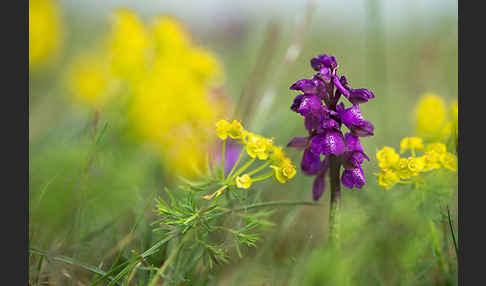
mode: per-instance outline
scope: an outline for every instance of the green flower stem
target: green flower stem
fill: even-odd
[[[281,206],[289,206],[302,205],[317,206],[321,205],[319,203],[307,201],[274,201],[272,202],[258,203],[245,206],[233,209],[228,209],[223,213],[242,211],[247,210],[264,207]]]
[[[273,176],[274,174],[274,172],[272,171],[270,172],[265,174],[258,177],[254,178],[251,179],[252,182],[256,182],[260,181],[265,180]]]
[[[226,140],[223,140],[222,147],[222,159],[221,163],[222,169],[222,179],[223,181],[225,177],[224,173],[225,167],[224,169],[225,161],[225,154]]]
[[[246,146],[244,146],[241,151],[239,156],[231,171],[230,172],[227,177],[229,179],[233,173],[236,169],[240,162],[246,152],[245,153],[246,149]]]
[[[269,159],[268,161],[257,168],[249,172],[248,175],[250,176],[258,172],[268,166],[271,162]]]
[[[338,162],[338,158],[334,155],[330,155],[330,180],[331,194],[330,203],[329,236],[329,241],[331,245],[337,249],[339,249],[340,245],[340,213],[341,195],[339,175],[340,171],[340,163]]]
[[[256,160],[256,158],[252,158],[252,159],[248,161],[233,175],[227,179],[227,183],[231,181],[237,176],[243,172],[249,167],[250,167],[252,163]]]
[[[165,261],[163,265],[157,272],[150,282],[151,283],[147,286],[155,286],[158,281],[161,275],[163,275],[168,266],[170,265],[177,256],[180,250],[185,243],[186,243],[192,232],[192,229],[185,234],[176,249],[170,254],[169,258]],[[165,283],[165,279],[162,284],[163,286]]]

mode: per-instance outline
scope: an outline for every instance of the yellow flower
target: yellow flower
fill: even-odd
[[[421,157],[409,157],[408,160],[408,168],[411,174],[414,176],[418,175],[421,171],[423,171],[426,165],[425,158]]]
[[[443,153],[440,157],[440,161],[443,167],[444,167],[452,171],[456,171],[457,169],[457,159],[455,155],[451,153]]]
[[[397,173],[400,179],[404,179],[405,180],[410,178],[414,175],[413,174],[410,170],[408,164],[409,164],[409,160],[406,158],[400,158],[397,164]]]
[[[450,113],[453,121],[454,120],[456,123],[458,120],[458,103],[456,99],[452,104],[451,102],[450,109]]]
[[[46,0],[29,0],[29,66],[33,68],[37,68],[47,63],[49,59],[59,51],[62,41],[62,28],[61,17],[59,9],[55,3],[58,1]]]
[[[436,94],[431,93],[427,93],[422,96],[416,107],[415,113],[416,119],[416,131],[418,135],[429,139],[436,138],[441,129],[446,122],[447,111],[445,105],[443,98]]]
[[[378,161],[379,167],[383,169],[388,168],[394,167],[397,164],[400,157],[399,156],[396,152],[395,149],[387,146],[386,146],[381,149],[381,150],[377,152],[376,157]]]
[[[269,157],[269,153],[271,150],[271,145],[272,147],[271,141],[261,136],[250,133],[248,133],[246,147],[248,155],[253,158],[257,157],[261,160],[265,160]]]
[[[446,148],[445,144],[438,142],[433,142],[435,143],[430,143],[425,146],[425,150],[424,151],[425,155],[423,157],[426,163],[425,166],[424,171],[428,171],[433,169],[437,169],[441,167],[439,162],[440,158],[441,155],[446,152]]]
[[[68,88],[79,101],[89,105],[96,105],[101,104],[107,100],[110,94],[109,89],[112,79],[108,69],[108,66],[104,64],[102,56],[93,53],[80,56],[71,66],[68,72]]]
[[[284,152],[282,147],[280,146],[276,146],[275,148],[274,146],[273,152],[270,156],[270,159],[277,164],[278,164],[284,160],[285,158],[286,160],[286,156]]]
[[[445,152],[446,152],[446,145],[440,142],[433,142],[435,143],[430,143],[425,146],[425,153],[433,152],[441,154]]]
[[[424,172],[429,171],[433,169],[439,169],[441,166],[439,162],[440,155],[438,154],[440,153],[432,152],[428,152],[430,153],[426,153],[424,156],[420,157],[419,158],[423,160],[425,163],[424,169],[423,170]]]
[[[145,73],[147,69],[150,43],[149,34],[139,16],[134,12],[128,9],[122,8],[117,8],[113,14],[114,20],[112,23],[112,30],[108,40],[108,46],[113,72],[117,75],[124,79],[135,80],[139,80]]]
[[[394,185],[400,181],[400,179],[397,173],[391,170],[387,169],[383,169],[377,176],[377,180],[379,185],[385,189],[389,189],[394,186]]]
[[[242,175],[244,176],[237,176],[236,179],[236,184],[238,188],[247,189],[251,186],[252,182],[252,181],[249,175],[247,174]]]
[[[228,136],[228,133],[231,128],[231,124],[228,121],[224,120],[219,120],[216,124],[216,132],[217,136],[223,140],[226,140]]]
[[[287,158],[286,158],[277,166],[272,165],[271,168],[274,169],[275,173],[275,177],[279,183],[286,183],[286,181],[291,179],[295,176],[296,172],[295,166],[291,164],[291,160]]]
[[[243,127],[240,122],[236,121],[238,120],[233,120],[230,127],[228,131],[228,136],[234,139],[240,139],[242,136]]]
[[[408,150],[412,150],[412,154],[415,150],[422,150],[424,147],[422,138],[416,137],[406,137],[402,139],[400,145],[400,152],[402,153]]]

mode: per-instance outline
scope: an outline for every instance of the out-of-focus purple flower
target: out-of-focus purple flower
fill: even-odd
[[[236,143],[236,140],[229,138],[226,141],[225,152],[224,169],[225,175],[229,174],[236,162],[240,154],[242,149],[242,145]],[[212,165],[216,164],[221,164],[222,154],[222,145],[219,139],[217,146],[212,153]]]
[[[361,165],[365,159],[369,160],[360,143],[360,137],[373,136],[374,128],[372,124],[364,119],[358,105],[374,98],[373,92],[364,88],[353,89],[348,82],[346,77],[337,75],[338,64],[335,57],[324,54],[321,54],[310,60],[311,67],[318,72],[310,79],[301,79],[291,85],[290,89],[304,93],[296,96],[290,109],[304,117],[304,124],[308,132],[308,137],[296,137],[290,141],[287,147],[297,148],[304,151],[301,163],[301,167],[305,174],[316,176],[313,186],[313,199],[318,201],[325,189],[325,178],[331,156],[338,156],[339,170],[342,164],[344,170],[341,177],[342,184],[349,188],[361,188],[366,182]],[[342,94],[353,106],[347,108],[342,102],[338,103]],[[344,137],[341,129],[343,124],[350,130]],[[321,155],[326,157],[321,161]]]

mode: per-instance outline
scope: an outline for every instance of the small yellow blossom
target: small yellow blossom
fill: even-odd
[[[295,166],[291,164],[291,163],[290,159],[286,158],[277,166],[274,165],[270,166],[275,172],[275,177],[279,183],[286,183],[286,181],[291,179],[295,176],[296,172]]]
[[[422,150],[424,147],[422,138],[416,137],[406,137],[404,138],[403,138],[400,144],[400,152],[402,153],[408,150],[410,150],[413,152],[416,150]]]
[[[377,152],[376,157],[378,159],[378,163],[380,167],[380,168],[384,169],[393,167],[398,163],[399,157],[400,159],[399,154],[396,153],[395,149],[387,146],[386,146],[381,149],[381,150]]]
[[[228,131],[228,136],[234,139],[240,139],[242,136],[243,127],[240,122],[236,121],[238,120],[233,120]]]
[[[270,145],[269,140],[261,136],[250,133],[248,133],[247,142],[246,144],[247,150],[248,155],[253,158],[257,157],[261,160],[265,160],[269,157]]]
[[[282,147],[280,146],[275,146],[273,150],[273,152],[270,157],[271,160],[277,164],[278,164],[284,160],[285,158],[286,160],[286,156],[284,152]]]
[[[231,124],[228,121],[224,120],[219,120],[216,124],[216,133],[219,138],[223,140],[226,140],[228,136],[228,133],[231,128]]]
[[[430,143],[425,146],[425,153],[433,152],[441,154],[445,152],[446,152],[446,145],[440,142],[433,142],[435,143]]]
[[[434,138],[440,131],[443,126],[446,122],[447,113],[445,105],[443,98],[436,94],[430,93],[426,93],[420,100],[417,105],[415,112],[416,120],[416,131],[418,135],[429,139]]]
[[[397,173],[391,170],[387,169],[383,169],[377,176],[378,184],[382,187],[386,189],[390,189],[392,187],[398,182],[400,181],[400,179]]]
[[[443,167],[444,167],[452,171],[456,171],[457,169],[457,159],[455,155],[451,153],[443,153],[440,157],[440,161]]]
[[[414,176],[418,175],[419,173],[423,171],[426,165],[425,158],[421,157],[409,157],[408,160],[408,168],[410,172]]]
[[[237,176],[236,179],[236,184],[238,188],[247,189],[251,186],[252,182],[252,181],[249,175],[247,174],[242,175],[244,176]]]
[[[397,173],[400,178],[405,180],[410,178],[414,175],[413,174],[410,170],[408,164],[409,162],[407,158],[400,158],[397,164]]]

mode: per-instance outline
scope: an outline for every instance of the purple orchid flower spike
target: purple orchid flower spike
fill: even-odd
[[[335,57],[325,54],[321,54],[310,60],[311,68],[318,72],[310,79],[300,79],[290,86],[290,90],[295,90],[303,93],[296,96],[290,109],[304,117],[304,124],[308,132],[308,137],[295,137],[286,146],[304,151],[301,163],[301,169],[305,174],[316,176],[313,185],[313,199],[318,200],[325,191],[325,177],[329,173],[333,176],[333,171],[328,172],[328,169],[337,169],[337,182],[341,182],[345,187],[362,189],[366,181],[361,165],[364,161],[369,159],[365,153],[360,142],[360,138],[374,135],[374,125],[363,118],[359,105],[365,103],[374,98],[373,92],[365,88],[353,89],[350,85],[346,77],[337,75],[338,64]],[[341,95],[353,105],[347,109],[343,102],[339,103]],[[343,137],[342,125],[346,126],[350,131]],[[341,166],[343,167],[342,175],[339,175]],[[334,182],[331,178],[331,188]],[[335,189],[339,191],[339,185]]]

